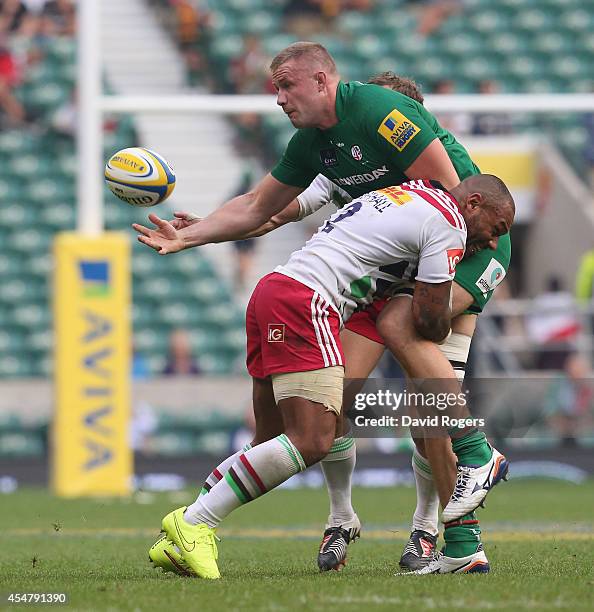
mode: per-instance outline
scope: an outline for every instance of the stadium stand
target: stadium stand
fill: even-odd
[[[591,33],[594,22],[594,3],[575,0],[460,0],[458,9],[446,13],[427,36],[423,9],[405,0],[376,0],[363,3],[365,10],[348,6],[332,17],[332,27],[313,37],[330,49],[346,79],[358,79],[387,70],[412,76],[422,85],[425,92],[432,93],[438,80],[453,79],[457,93],[478,93],[482,81],[491,80],[497,83],[501,91],[517,93],[576,93],[593,91],[594,44]],[[243,53],[246,34],[259,37],[265,53],[271,56],[298,38],[287,31],[283,13],[289,0],[209,0],[200,4],[209,10],[208,20],[202,20],[201,28],[209,31],[184,45],[207,55],[208,75],[221,93],[233,90],[229,67]],[[585,123],[580,116],[564,114],[560,108],[559,115],[543,117],[528,115],[514,117],[514,125],[518,130],[552,134],[569,160],[580,173],[587,169],[584,154],[588,136]],[[263,119],[263,126],[271,142],[273,155],[281,153],[293,129],[285,118],[268,116]],[[167,7],[182,4],[176,0],[151,0],[163,13]]]
[[[12,90],[25,109],[27,119],[19,125],[5,112],[2,116],[3,130],[0,134],[0,196],[0,228],[5,236],[0,249],[0,282],[3,288],[0,294],[0,378],[49,376],[52,367],[51,294],[51,244],[56,232],[74,229],[76,213],[75,201],[76,161],[74,134],[76,118],[75,103],[76,42],[68,31],[45,35],[40,25],[31,33],[8,32],[7,42],[15,58],[21,58],[21,77]],[[135,350],[145,354],[150,374],[158,374],[164,368],[167,339],[172,329],[187,329],[195,350],[200,355],[200,368],[205,373],[231,373],[243,353],[242,316],[225,284],[218,278],[210,261],[197,251],[166,261],[148,252],[134,241],[133,272],[133,313]],[[137,144],[132,119],[106,120],[105,157],[121,148]],[[138,220],[133,211],[105,191],[106,225],[109,230],[128,231],[132,221]]]

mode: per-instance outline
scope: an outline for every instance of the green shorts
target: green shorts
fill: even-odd
[[[474,302],[464,314],[480,314],[492,295],[495,288],[504,278],[509,267],[511,256],[511,242],[509,233],[500,237],[496,250],[487,249],[457,263],[454,281],[472,295]]]

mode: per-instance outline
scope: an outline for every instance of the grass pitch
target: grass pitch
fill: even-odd
[[[394,610],[525,610],[592,610],[594,606],[594,480],[580,486],[544,480],[511,482],[498,488],[489,496],[486,510],[479,511],[485,549],[493,570],[489,575],[455,576],[393,576],[408,533],[415,492],[410,487],[354,491],[354,504],[364,524],[363,538],[350,547],[348,564],[343,572],[319,574],[316,565],[317,548],[327,513],[326,493],[318,490],[276,491],[232,514],[220,530],[219,559],[223,580],[212,582],[180,578],[152,570],[146,552],[158,534],[161,517],[170,510],[193,500],[194,491],[172,494],[138,494],[130,500],[58,500],[41,490],[25,490],[0,498],[3,519],[0,534],[0,607],[17,610],[26,606],[7,602],[8,593],[67,593],[69,610],[152,610],[162,608],[216,611],[245,610]]]

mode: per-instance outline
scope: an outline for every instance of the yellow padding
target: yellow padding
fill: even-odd
[[[333,366],[331,367],[302,372],[276,374],[271,376],[274,394],[276,402],[293,397],[300,397],[323,405],[328,409],[339,415],[341,410],[343,390],[344,372],[343,366]]]

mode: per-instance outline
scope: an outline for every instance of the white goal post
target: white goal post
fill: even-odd
[[[237,114],[248,112],[265,113],[279,111],[274,95],[200,95],[180,94],[171,96],[124,96],[116,95],[102,96],[99,105],[102,112],[197,113]],[[539,113],[594,112],[594,94],[494,94],[436,95],[429,94],[425,96],[425,102],[432,112],[476,112],[493,114],[520,113],[526,112]]]
[[[164,96],[142,96],[102,95],[101,78],[100,21],[99,0],[86,0],[78,3],[79,16],[78,43],[79,124],[77,137],[79,164],[77,229],[84,235],[97,235],[103,231],[102,176],[102,118],[105,113],[199,113],[238,114],[248,112],[269,113],[280,112],[273,95],[198,95],[184,94]],[[426,103],[432,112],[511,113],[549,113],[594,112],[594,94],[504,94],[426,95]]]

